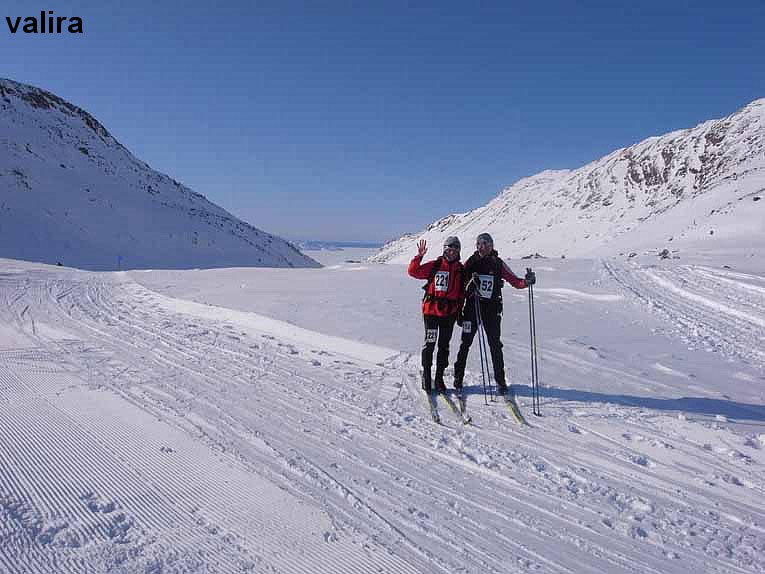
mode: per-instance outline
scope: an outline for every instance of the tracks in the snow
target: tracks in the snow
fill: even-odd
[[[0,357],[0,363],[16,375],[0,379],[0,398],[30,396],[26,416],[39,415],[31,436],[0,399],[0,429],[12,428],[13,440],[25,449],[60,452],[26,459],[0,480],[12,499],[5,508],[21,503],[47,510],[51,516],[71,516],[72,535],[92,546],[127,520],[136,546],[160,555],[196,545],[200,564],[218,556],[219,572],[236,571],[245,563],[276,565],[280,571],[296,572],[310,564],[314,571],[363,572],[382,567],[392,572],[519,572],[534,568],[549,572],[632,572],[638,560],[645,572],[744,571],[709,553],[693,536],[680,536],[686,526],[712,531],[726,526],[725,517],[709,518],[698,506],[672,497],[689,483],[663,474],[659,463],[645,486],[635,482],[652,463],[643,446],[658,441],[633,417],[630,437],[611,437],[585,419],[575,427],[550,415],[532,432],[517,432],[504,409],[470,408],[478,426],[447,430],[433,426],[420,410],[403,357],[378,366],[327,352],[285,340],[229,321],[205,319],[174,311],[171,302],[135,284],[93,274],[82,280],[0,281],[0,294],[8,301],[2,316],[39,342],[39,348]],[[56,550],[39,548],[33,535],[15,533],[18,552],[36,552],[41,563]],[[42,468],[74,477],[58,490],[47,487],[51,478],[38,474]],[[30,331],[32,318],[68,333],[68,338]],[[65,462],[72,460],[101,469],[92,476]],[[24,396],[13,376],[20,376],[29,390]],[[694,448],[683,444],[682,457],[692,459]],[[116,526],[107,515],[115,512],[125,517]],[[707,490],[694,491],[693,502],[703,501]],[[672,552],[685,557],[680,561],[665,559]],[[714,464],[713,455],[706,455],[700,464]],[[298,546],[302,553],[295,556],[285,549]],[[227,542],[228,553],[215,554]],[[74,549],[59,556],[79,556]],[[57,446],[56,435],[68,437]]]
[[[646,266],[603,261],[605,270],[621,287],[664,317],[687,343],[706,349],[721,352],[728,356],[744,360],[761,369],[765,369],[765,281],[762,277],[693,265]]]

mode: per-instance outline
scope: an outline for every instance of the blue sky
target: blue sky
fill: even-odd
[[[441,216],[481,206],[517,179],[546,169],[575,168],[642,139],[730,114],[753,99],[765,97],[765,2],[757,0],[726,2],[694,1],[401,2],[397,1],[247,2],[50,1],[45,3],[9,0],[0,3],[0,76],[43,87],[88,110],[140,159],[186,184],[255,226],[290,238],[381,241],[419,229]],[[11,35],[3,17],[34,16],[42,9],[83,19],[84,35]]]

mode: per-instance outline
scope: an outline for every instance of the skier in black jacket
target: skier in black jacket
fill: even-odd
[[[461,343],[454,368],[454,387],[457,392],[461,394],[468,353],[478,328],[474,298],[478,298],[481,319],[487,336],[498,394],[503,395],[507,392],[502,345],[500,338],[501,332],[502,298],[501,291],[504,279],[517,289],[523,289],[535,283],[536,279],[534,272],[529,272],[524,279],[517,277],[494,249],[492,237],[487,233],[481,233],[476,240],[476,252],[464,263],[466,282],[466,299],[463,311],[458,322],[462,327]]]

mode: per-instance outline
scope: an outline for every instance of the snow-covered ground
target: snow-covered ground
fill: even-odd
[[[431,422],[418,386],[421,282],[407,277],[403,266],[364,263],[362,250],[308,253],[326,266],[320,269],[241,269],[96,273],[0,259],[0,573],[322,572],[501,573],[765,573],[765,262],[744,255],[681,259],[534,260],[543,418],[530,414],[528,316],[527,292],[506,288],[503,336],[507,366],[532,426],[520,428],[500,402],[484,405],[477,349],[471,355],[467,380],[473,426],[462,426],[450,412],[442,412],[443,427]],[[509,260],[518,273],[525,262]]]

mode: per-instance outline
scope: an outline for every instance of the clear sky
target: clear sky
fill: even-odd
[[[175,1],[4,1],[0,2],[0,76],[46,88],[90,112],[135,155],[261,229],[294,239],[385,240],[419,229],[439,217],[481,206],[516,180],[546,169],[575,168],[642,139],[730,114],[753,99],[765,97],[765,1],[460,1]],[[4,17],[39,15],[40,9],[82,18],[84,35],[10,33]]]

